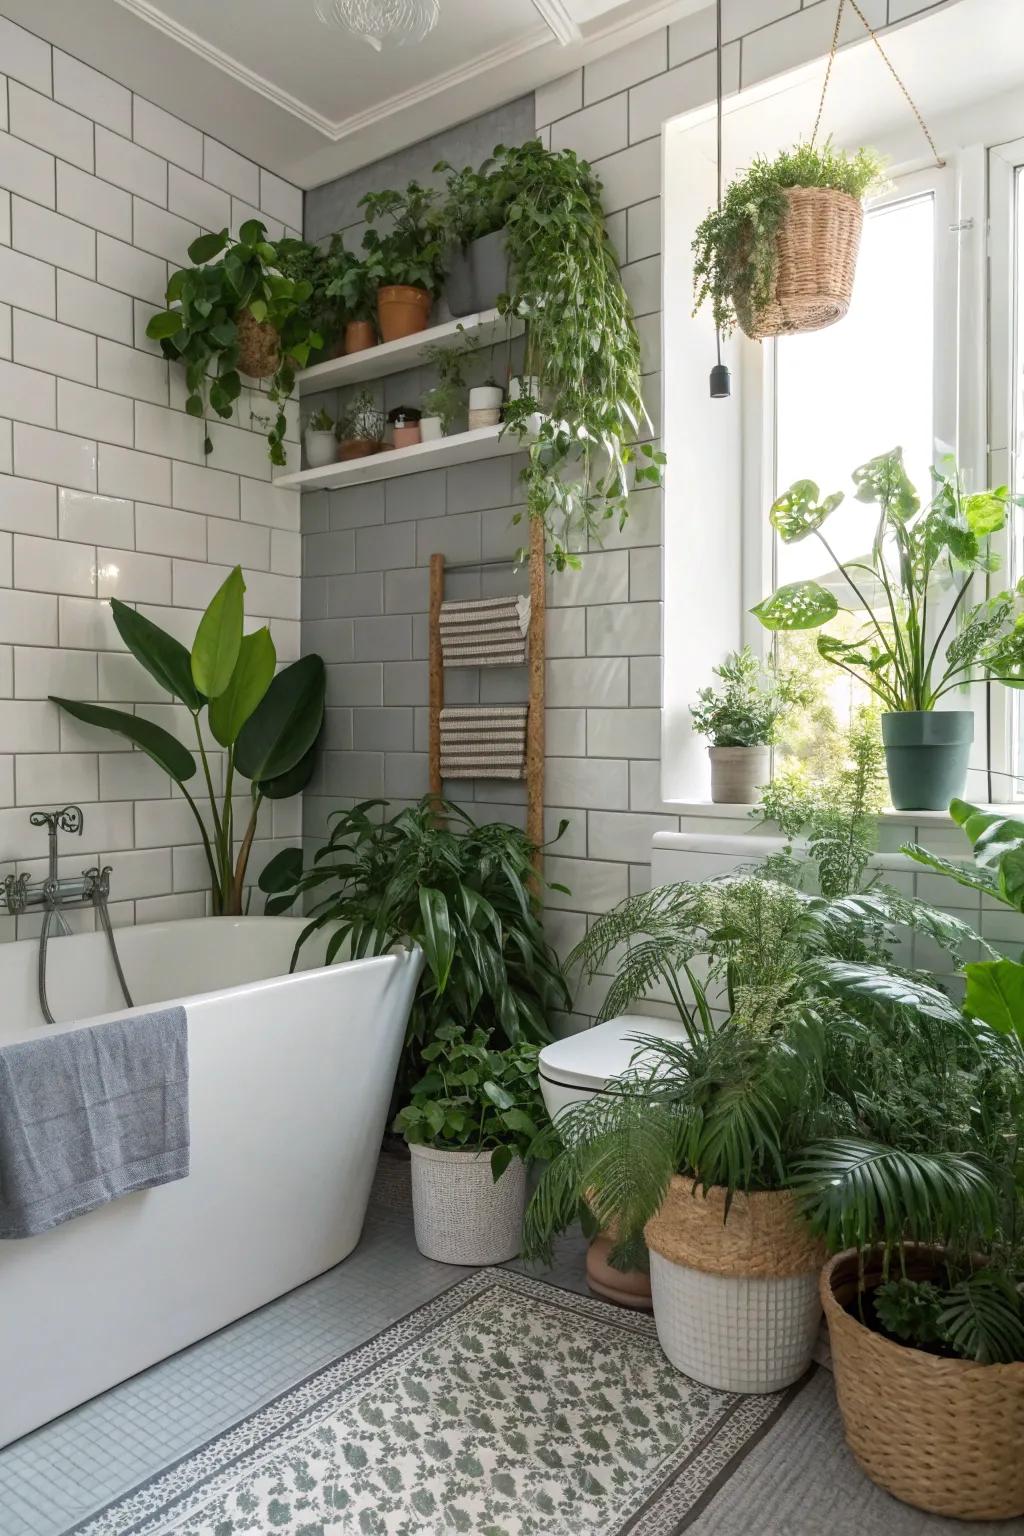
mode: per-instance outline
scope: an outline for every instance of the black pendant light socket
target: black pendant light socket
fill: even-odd
[[[729,368],[721,363],[717,363],[712,369],[710,375],[710,395],[712,399],[727,398],[731,396],[731,380]]]

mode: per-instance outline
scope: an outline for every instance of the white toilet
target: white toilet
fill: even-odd
[[[554,1122],[566,1107],[606,1091],[609,1082],[643,1060],[635,1037],[649,1034],[664,1039],[685,1039],[685,1031],[680,1021],[638,1014],[622,1015],[547,1045],[539,1054],[540,1085],[547,1111]],[[592,1240],[587,1253],[587,1280],[590,1290],[604,1299],[639,1310],[651,1310],[650,1278],[646,1270],[619,1271],[606,1262],[613,1238],[603,1231]]]

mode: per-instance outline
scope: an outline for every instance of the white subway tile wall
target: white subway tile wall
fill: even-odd
[[[0,18],[0,619],[0,876],[40,867],[46,837],[28,824],[30,809],[74,800],[84,807],[85,835],[64,849],[75,869],[102,857],[112,863],[117,922],[153,921],[205,911],[205,869],[193,816],[169,777],[119,739],[61,716],[48,694],[100,701],[154,718],[181,735],[189,721],[126,652],[111,621],[107,599],[115,595],[189,642],[205,602],[236,561],[246,570],[248,619],[270,623],[282,662],[299,655],[299,497],[272,487],[264,440],[245,405],[233,425],[220,428],[216,453],[204,458],[202,425],[186,415],[181,377],[144,335],[145,324],[196,233],[227,226],[243,202],[276,233],[301,231],[302,192],[5,18]],[[301,831],[301,806],[274,806],[259,829],[253,869]],[[0,938],[14,938],[17,926],[0,913]]]
[[[506,458],[304,499],[303,644],[329,661],[328,727],[323,762],[305,799],[304,830],[311,843],[322,837],[328,811],[359,798],[387,794],[397,805],[427,788],[426,571],[430,552],[443,551],[451,561],[495,558],[517,549],[523,533],[509,524],[519,498],[518,462]],[[551,837],[564,817],[570,827],[547,861],[548,878],[567,885],[572,895],[551,894],[548,931],[563,955],[581,937],[589,918],[649,883],[650,840],[656,830],[679,830],[678,809],[660,802],[661,604],[661,492],[637,492],[626,527],[584,553],[581,570],[548,578],[546,823]],[[656,422],[660,403],[661,123],[713,97],[715,12],[709,7],[541,88],[535,93],[536,129],[553,148],[570,147],[590,158],[604,185],[604,202],[641,332],[648,406]],[[791,0],[725,0],[725,86],[730,91],[826,52],[834,7]],[[524,820],[522,785],[483,782],[445,786],[478,819]],[[448,673],[447,693],[457,703],[525,698],[522,673]],[[449,590],[463,597],[509,589],[513,577],[500,569],[452,576]],[[588,1023],[604,992],[589,988],[558,1027],[572,1029]],[[931,0],[889,0],[892,22],[931,8]],[[747,822],[718,820],[700,829],[743,834]],[[874,25],[885,26],[886,0],[872,0],[865,10]],[[404,383],[389,380],[385,403],[398,403]],[[389,184],[402,176],[394,157],[388,164]]]

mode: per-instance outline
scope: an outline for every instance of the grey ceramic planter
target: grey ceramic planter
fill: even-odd
[[[908,711],[882,714],[882,732],[891,799],[894,808],[904,810],[946,810],[951,799],[963,795],[974,728],[973,711]]]
[[[485,311],[495,307],[499,295],[508,289],[508,260],[506,252],[506,232],[502,229],[471,242],[467,252],[471,271],[474,307],[478,311]]]
[[[445,289],[445,298],[452,316],[458,318],[473,313],[475,309],[471,266],[468,252],[459,245],[455,245],[449,252],[448,271]]]

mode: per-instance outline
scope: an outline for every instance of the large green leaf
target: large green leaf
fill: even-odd
[[[839,996],[863,997],[889,1006],[906,1008],[919,1015],[947,1022],[957,1022],[961,1012],[946,994],[922,981],[890,970],[884,965],[855,962],[832,958],[809,961],[808,971],[816,976]]]
[[[316,748],[315,744],[296,765],[277,777],[258,781],[258,789],[265,797],[273,800],[288,798],[303,791],[311,780],[316,760]]]
[[[317,654],[300,659],[277,674],[257,708],[242,728],[236,744],[236,765],[241,773],[260,784],[287,773],[298,764],[314,744],[322,725],[326,684],[325,664]]]
[[[235,667],[225,691],[209,702],[208,715],[211,730],[217,741],[224,747],[231,746],[267,691],[273,679],[276,665],[276,650],[268,628],[262,627],[251,634],[243,636]]]
[[[770,511],[770,522],[785,543],[799,542],[817,530],[844,499],[842,492],[832,493],[819,503],[819,486],[811,480],[802,480],[796,482],[776,500]]]
[[[189,259],[196,265],[202,265],[210,261],[224,250],[229,241],[229,232],[226,228],[217,233],[211,233],[200,236],[191,243],[188,249]]]
[[[51,700],[80,721],[109,730],[126,738],[137,746],[179,783],[184,783],[196,773],[196,765],[191,753],[173,736],[163,728],[142,717],[96,704],[78,702],[51,695]]]
[[[303,850],[295,845],[281,850],[267,863],[259,877],[258,882],[259,889],[267,894],[274,895],[292,890],[301,878],[303,870]]]
[[[447,901],[443,892],[437,889],[420,886],[418,894],[419,904],[423,927],[421,939],[427,964],[431,972],[438,992],[443,992],[447,984],[454,958],[455,942]]]
[[[177,639],[117,598],[110,603],[115,626],[129,650],[157,682],[194,712],[200,708],[203,700],[194,683],[189,652]]]
[[[817,628],[833,619],[840,608],[835,595],[814,581],[804,581],[784,585],[750,610],[768,630],[775,631],[805,630]]]
[[[243,633],[243,606],[245,586],[240,567],[236,566],[229,574],[212,599],[200,622],[193,644],[191,656],[191,671],[196,686],[209,699],[216,699],[228,687],[238,659]]]
[[[970,963],[965,967],[966,989],[964,1004],[965,1011],[1002,1034],[1015,1033],[1024,1040],[1024,965],[1004,957],[997,961]]]

